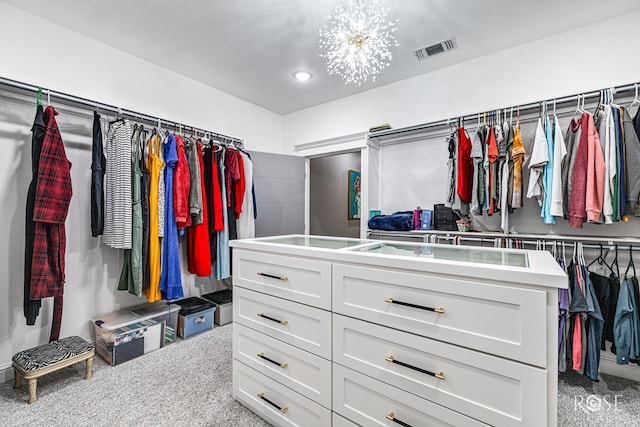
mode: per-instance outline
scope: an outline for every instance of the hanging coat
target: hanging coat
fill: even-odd
[[[178,162],[178,157],[176,147],[177,144],[175,136],[170,134],[164,147],[165,159],[165,230],[163,242],[162,270],[161,272],[159,288],[162,293],[162,299],[169,300],[184,298],[179,255],[178,233],[173,204],[173,176],[174,170]]]
[[[62,317],[63,289],[65,278],[65,263],[66,235],[65,224],[72,195],[71,164],[67,158],[64,145],[54,116],[58,114],[51,105],[44,110],[44,120],[46,124],[46,131],[43,139],[38,171],[33,216],[35,227],[34,243],[31,270],[30,300],[38,300],[49,297],[55,297],[53,320],[50,341],[56,341],[59,337]]]

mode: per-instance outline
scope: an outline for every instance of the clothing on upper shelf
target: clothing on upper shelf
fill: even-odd
[[[514,133],[513,146],[511,154],[513,162],[513,186],[511,207],[515,208],[519,208],[523,206],[523,183],[522,168],[525,155],[525,151],[521,135],[520,123],[518,119]]]
[[[547,154],[548,160],[543,169],[543,202],[541,212],[541,216],[544,224],[555,224],[555,219],[551,212],[554,162],[554,157],[555,155],[553,129],[548,116],[545,116],[545,130],[544,130],[547,147]]]
[[[529,160],[529,181],[527,189],[527,198],[536,198],[540,206],[542,206],[543,193],[543,170],[549,159],[548,153],[547,140],[542,124],[542,119],[538,118],[531,156]]]
[[[554,140],[553,147],[553,163],[552,182],[550,214],[557,217],[563,217],[563,203],[562,180],[562,164],[567,152],[564,139],[561,130],[558,118],[554,114],[553,135]]]

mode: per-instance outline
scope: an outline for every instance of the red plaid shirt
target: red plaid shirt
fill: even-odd
[[[36,300],[48,297],[62,296],[63,292],[65,261],[64,263],[66,243],[65,223],[72,194],[72,188],[70,170],[71,164],[67,158],[65,150],[55,117],[58,113],[49,105],[44,112],[44,118],[46,126],[38,171],[33,219],[35,223],[35,232],[34,247],[32,259],[32,273],[30,289],[30,299]]]

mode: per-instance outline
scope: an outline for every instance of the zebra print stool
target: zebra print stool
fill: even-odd
[[[86,360],[86,379],[90,379],[92,374],[92,365],[94,353],[94,346],[78,336],[71,336],[20,352],[14,355],[12,359],[15,379],[14,388],[20,388],[23,377],[28,382],[29,390],[29,404],[36,402],[36,398],[37,379],[44,375],[74,364]]]

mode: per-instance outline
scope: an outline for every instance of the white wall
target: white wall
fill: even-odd
[[[640,80],[640,56],[635,53],[640,35],[640,10],[605,21],[522,45],[359,94],[286,115],[284,119],[284,142],[287,147],[364,131],[375,125],[386,123],[398,128],[494,109],[634,82]]]
[[[151,115],[244,139],[246,148],[252,150],[279,153],[283,152],[282,141],[282,116],[234,97],[124,52],[37,17],[0,1],[0,76],[32,84]]]
[[[0,76],[46,87],[97,101],[242,138],[247,149],[277,153],[282,152],[282,117],[118,50],[78,34],[0,2]],[[30,146],[30,129],[35,111],[35,97],[22,101],[14,99],[14,95],[0,94],[0,144],[3,154],[0,158],[0,259],[0,381],[4,380],[13,353],[48,341],[52,310],[50,298],[44,302],[35,326],[26,326],[22,308],[24,245],[24,217],[27,189],[31,175]],[[116,290],[122,259],[121,252],[106,247],[91,237],[89,209],[90,204],[91,124],[91,111],[74,112],[60,104],[58,120],[72,168],[73,197],[67,221],[67,237],[65,301],[61,336],[79,335],[90,340],[92,335],[89,321],[91,317],[147,301]],[[184,274],[183,279],[186,295],[196,295],[217,289],[211,281]]]

